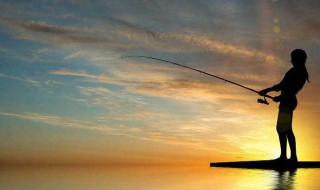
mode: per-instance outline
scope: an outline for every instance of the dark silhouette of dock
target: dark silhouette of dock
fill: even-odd
[[[300,168],[320,168],[320,162],[314,161],[307,161],[293,162],[287,161],[267,160],[260,160],[256,161],[249,161],[229,162],[216,162],[210,163],[210,167],[219,167],[236,168],[257,169],[261,169],[280,170],[288,170]]]

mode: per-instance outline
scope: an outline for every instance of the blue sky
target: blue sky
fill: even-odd
[[[320,153],[315,147],[320,134],[316,128],[319,124],[319,62],[320,24],[318,20],[320,7],[318,1],[287,1],[281,0],[259,1],[89,1],[9,1],[1,0],[0,17],[0,122],[0,158],[1,162],[36,163],[122,163],[128,161],[127,156],[135,163],[205,162],[214,160],[259,159],[277,157],[278,145],[275,129],[277,105],[264,106],[256,103],[257,96],[248,91],[196,73],[154,61],[139,59],[119,59],[128,55],[142,55],[158,57],[190,66],[213,73],[258,90],[277,84],[290,67],[290,52],[297,48],[305,49],[308,54],[307,66],[311,80],[299,95],[299,107],[296,113],[294,123],[297,127],[298,150],[306,150],[300,156],[305,159],[319,159]]]

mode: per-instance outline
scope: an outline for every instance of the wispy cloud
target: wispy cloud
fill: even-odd
[[[122,20],[121,19],[109,18],[111,24],[115,24],[119,27],[108,28],[105,32],[102,27],[100,30],[89,28],[85,28],[74,26],[61,26],[53,25],[42,22],[21,21],[9,19],[2,19],[3,22],[15,27],[33,32],[35,33],[20,34],[30,39],[65,44],[72,43],[104,45],[109,45],[108,48],[117,48],[131,50],[152,49],[167,52],[211,52],[219,54],[228,55],[272,63],[279,62],[279,59],[272,54],[248,48],[244,46],[230,44],[210,37],[197,34],[193,35],[168,33],[148,30]],[[47,34],[48,36],[44,38],[35,34],[36,33]]]
[[[126,84],[126,82],[116,79],[107,75],[101,74],[102,75],[97,75],[89,74],[84,71],[76,72],[70,71],[66,69],[61,69],[57,70],[49,72],[49,74],[56,75],[67,76],[71,76],[84,78],[90,80],[94,82],[104,83],[111,84],[117,84],[121,85]]]
[[[20,118],[52,125],[54,126],[63,127],[93,130],[103,134],[118,135],[150,141],[155,141],[168,144],[183,145],[191,148],[204,149],[208,149],[222,152],[230,154],[234,154],[234,152],[225,150],[223,148],[213,147],[209,147],[203,139],[197,138],[191,136],[180,134],[172,134],[166,133],[159,131],[148,131],[142,130],[138,128],[133,128],[122,126],[113,127],[104,125],[99,125],[93,124],[87,121],[72,119],[56,115],[50,115],[42,114],[27,112],[21,112],[17,113],[11,112],[5,112],[1,111],[0,114],[1,115]]]
[[[18,112],[20,113],[14,112],[0,112],[1,115],[16,117],[38,122],[49,124],[55,126],[73,128],[95,130],[99,132],[104,133],[119,134],[114,129],[108,126],[93,125],[87,121],[72,119],[56,115],[48,115],[29,112]]]
[[[1,73],[0,72],[0,77],[2,77],[10,79],[24,82],[30,84],[34,86],[40,86],[41,82],[40,82],[29,77],[22,77],[12,76]]]
[[[92,82],[105,83],[110,84],[114,84],[124,86],[127,92],[128,92],[159,97],[170,98],[188,101],[207,101],[211,102],[213,100],[217,101],[230,99],[231,100],[247,99],[249,94],[244,94],[242,95],[238,93],[236,94],[233,93],[235,87],[228,84],[217,81],[204,81],[184,79],[160,79],[156,77],[157,75],[153,74],[153,81],[149,81],[144,75],[142,78],[138,75],[135,77],[127,79],[126,76],[111,76],[102,74],[98,75],[89,74],[83,71],[79,72],[70,71],[65,69],[58,70],[49,72],[49,74],[58,75],[80,77]],[[253,77],[249,77],[250,80]]]
[[[128,94],[127,92],[119,90],[117,91],[110,90],[106,88],[102,87],[86,87],[78,86],[79,92],[82,96],[83,102],[86,102],[88,106],[89,105],[96,107],[104,108],[104,110],[107,110],[107,114],[109,115],[118,114],[130,114],[143,111],[144,109],[147,105],[142,99],[142,98],[136,95],[132,94]],[[113,116],[109,119],[112,120],[114,119]]]
[[[115,112],[101,116],[97,119],[99,122],[110,121],[112,120],[120,123],[125,122],[138,122],[137,126],[143,126],[143,130],[134,127],[132,132],[139,132],[139,134],[130,134],[130,130],[127,130],[126,134],[146,140],[154,141],[171,144],[182,145],[196,148],[212,150],[219,150],[222,152],[230,154],[235,154],[235,152],[231,150],[227,151],[226,146],[217,146],[217,142],[222,143],[230,143],[230,146],[239,147],[246,147],[241,151],[257,155],[261,155],[255,153],[256,149],[251,147],[252,141],[260,141],[262,146],[263,142],[258,134],[261,130],[252,130],[252,128],[242,127],[240,126],[257,126],[264,125],[266,121],[260,118],[249,113],[241,113],[236,110],[227,112],[227,108],[220,105],[212,106],[212,108],[197,108],[200,106],[192,105],[193,109],[198,110],[193,114],[185,117],[178,115],[183,113],[164,112],[151,109],[138,109],[134,108],[133,110],[127,108],[123,110],[119,109]],[[91,100],[91,104],[98,106],[104,106],[109,107],[109,101],[112,96],[110,91],[102,88],[85,88],[81,87],[81,89],[86,96]],[[111,100],[115,104],[122,99],[121,96],[117,95],[118,99]],[[211,142],[211,138],[215,138],[215,142]],[[112,106],[112,108],[118,107],[116,105]],[[224,116],[229,119],[225,121]],[[257,138],[252,139],[252,135]],[[269,137],[269,134],[263,133]],[[256,121],[260,119],[260,123]],[[238,137],[232,139],[231,137]]]
[[[2,73],[0,73],[0,77],[1,77],[5,78],[22,82],[29,84],[36,87],[47,86],[62,85],[63,83],[59,81],[49,79],[43,80],[36,80],[33,78],[29,76],[15,76],[9,75]]]

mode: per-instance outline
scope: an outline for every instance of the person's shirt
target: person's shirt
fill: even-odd
[[[305,68],[291,68],[285,75],[281,82],[278,84],[273,86],[272,89],[276,91],[281,91],[280,106],[284,106],[289,108],[294,109],[296,108],[297,104],[296,94],[301,90],[305,83],[307,78],[307,72]]]

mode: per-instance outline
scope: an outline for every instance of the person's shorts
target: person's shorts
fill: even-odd
[[[279,110],[277,124],[277,132],[281,133],[285,133],[291,130],[292,130],[292,124],[293,110],[287,107],[281,106],[280,105]]]

